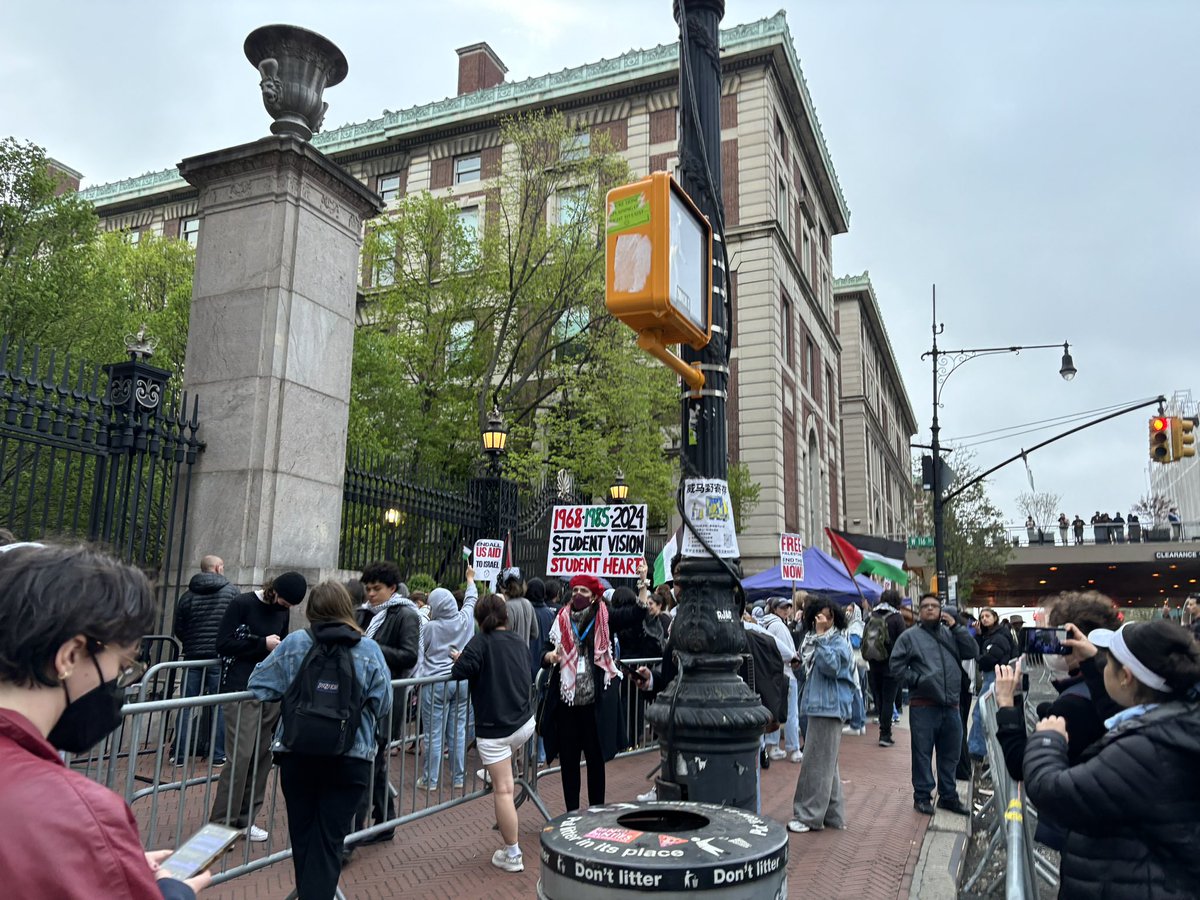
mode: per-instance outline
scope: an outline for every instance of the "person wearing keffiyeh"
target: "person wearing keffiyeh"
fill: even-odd
[[[551,668],[550,682],[539,722],[548,761],[560,755],[564,800],[567,811],[578,809],[581,785],[580,756],[587,760],[589,806],[605,803],[605,760],[612,759],[624,744],[624,718],[617,685],[622,676],[615,663],[612,631],[641,624],[647,609],[640,604],[612,610],[603,599],[603,585],[592,575],[576,575],[570,581],[570,598],[556,616],[543,652],[543,665]]]

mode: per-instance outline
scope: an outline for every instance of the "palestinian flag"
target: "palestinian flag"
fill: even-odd
[[[678,555],[681,530],[677,529],[664,546],[662,551],[656,559],[651,576],[653,586],[657,587],[671,579],[671,564],[674,557]]]
[[[841,532],[825,528],[836,554],[844,563],[850,573],[873,575],[896,582],[901,588],[907,584],[908,574],[903,568],[905,546],[903,542],[890,540],[880,537]]]

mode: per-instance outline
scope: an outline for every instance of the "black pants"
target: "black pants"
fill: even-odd
[[[286,804],[297,890],[298,900],[329,900],[335,896],[340,873],[344,838],[351,832],[356,808],[363,795],[370,776],[370,761],[347,757],[314,756],[290,753],[279,755],[280,781]]]
[[[880,661],[870,660],[868,680],[879,717],[881,738],[890,737],[892,733],[892,713],[895,708],[897,691],[897,680],[891,676],[888,660]]]
[[[580,765],[581,753],[587,763],[588,795],[589,806],[602,805],[605,801],[605,778],[604,761],[598,734],[595,709],[593,705],[571,706],[563,703],[558,707],[559,751],[565,809],[570,812],[579,808],[581,781]]]
[[[364,790],[357,809],[356,821],[360,829],[369,824],[379,824],[395,817],[394,805],[388,780],[389,740],[386,732],[379,732],[377,736],[377,750],[373,765],[373,783]]]

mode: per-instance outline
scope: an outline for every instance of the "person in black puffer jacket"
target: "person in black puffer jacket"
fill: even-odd
[[[1026,749],[1024,771],[1029,799],[1068,831],[1060,866],[1060,897],[1106,900],[1179,900],[1195,897],[1200,878],[1200,858],[1195,849],[1200,841],[1200,734],[1200,645],[1174,621],[1125,623],[1119,630],[1097,629],[1085,638],[1071,626],[1069,645],[1082,656],[1094,655],[1097,645],[1109,650],[1103,681],[1110,697],[1125,708],[1105,722],[1109,731],[1087,751],[1080,764],[1068,766],[1066,725],[1061,717],[1051,716],[1040,722]]]
[[[229,603],[240,591],[225,578],[223,559],[208,554],[200,560],[200,572],[191,578],[188,589],[178,600],[173,621],[173,633],[182,643],[184,660],[212,660],[217,657],[216,643],[219,626]],[[205,708],[199,725],[193,723],[189,729],[190,710],[185,708],[179,711],[171,752],[172,759],[179,764],[187,755],[207,756],[211,725],[211,708]],[[190,697],[219,693],[220,665],[190,668],[185,671],[182,697]],[[223,713],[217,706],[213,764],[220,765],[225,761]]]

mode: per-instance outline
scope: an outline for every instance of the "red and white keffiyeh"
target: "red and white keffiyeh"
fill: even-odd
[[[549,639],[558,649],[561,689],[562,698],[569,703],[574,700],[578,665],[579,645],[573,624],[570,618],[571,611],[569,602],[560,609],[551,627]],[[604,672],[604,688],[608,687],[612,679],[621,677],[613,658],[608,618],[607,604],[597,596],[595,600],[595,613],[592,625],[593,632],[593,663]]]

